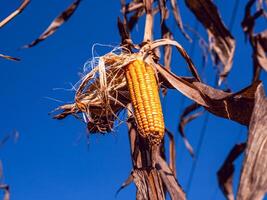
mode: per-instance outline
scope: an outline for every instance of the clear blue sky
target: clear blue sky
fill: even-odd
[[[95,43],[118,45],[120,40],[116,25],[117,17],[120,13],[120,5],[119,0],[103,1],[95,1],[83,0],[77,10],[67,23],[62,26],[54,35],[38,45],[30,49],[18,49],[22,46],[37,38],[56,16],[70,4],[72,0],[59,1],[48,0],[44,1],[32,1],[25,11],[6,26],[0,30],[0,53],[21,57],[22,62],[14,62],[0,59],[1,71],[0,75],[1,95],[0,136],[12,132],[15,128],[20,134],[20,138],[16,143],[9,141],[1,148],[0,155],[4,168],[4,182],[11,186],[11,200],[71,200],[76,199],[80,200],[93,199],[104,200],[115,199],[116,191],[127,177],[131,169],[128,138],[125,124],[120,126],[115,133],[104,135],[92,135],[87,146],[85,125],[71,117],[61,121],[54,120],[47,114],[61,103],[48,99],[52,98],[67,102],[72,101],[74,92],[65,90],[53,90],[57,88],[70,89],[79,79],[78,73],[82,71],[83,65],[91,56],[91,47]],[[244,141],[246,137],[246,128],[227,120],[221,119],[210,114],[204,139],[188,199],[192,200],[203,199],[224,199],[217,185],[216,172],[224,160],[234,143]],[[245,0],[240,2],[232,32],[237,41],[237,45],[233,69],[230,74],[228,84],[235,92],[250,84],[252,71],[251,50],[249,43],[244,44],[244,37],[240,24],[243,14]],[[171,91],[163,101],[164,114],[167,127],[175,133],[176,142],[178,178],[183,187],[186,187],[191,166],[193,161],[190,157],[177,133],[177,124],[181,109],[181,95],[176,91]],[[185,129],[191,144],[196,148],[205,117],[205,114]],[[229,24],[233,7],[232,0],[222,1],[215,1],[220,8],[222,17],[227,25]],[[0,18],[3,18],[19,5],[21,1],[15,0],[1,1],[0,12]],[[175,52],[172,63],[174,72],[181,75],[186,73],[184,61]],[[195,18],[185,6],[183,1],[179,1],[182,15],[185,24],[195,25]],[[135,199],[135,188],[132,184],[118,194],[117,200]],[[173,30],[175,38],[189,51],[191,45],[183,37],[171,19],[169,25]],[[210,62],[205,71],[205,78],[209,84],[213,84],[215,72]],[[139,43],[142,36],[143,20],[134,31],[133,36],[134,42]],[[196,45],[193,61],[201,72],[201,59],[198,45]],[[111,49],[98,47],[96,51],[100,55]],[[205,37],[205,32],[200,24],[199,30]],[[262,77],[265,81],[265,89],[267,82],[266,72]],[[241,157],[236,163],[240,171]],[[262,29],[265,24],[261,23],[257,30]],[[190,100],[186,99],[184,106],[190,104]],[[240,174],[236,172],[235,185]],[[156,38],[160,36],[157,31]]]

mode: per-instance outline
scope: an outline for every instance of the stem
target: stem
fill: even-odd
[[[153,0],[144,0],[146,12],[146,19],[145,24],[144,35],[143,42],[148,42],[153,40],[153,26],[154,18],[153,14],[152,9]]]

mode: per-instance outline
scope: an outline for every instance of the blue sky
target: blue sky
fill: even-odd
[[[20,134],[20,139],[15,143],[10,140],[1,148],[0,155],[4,169],[4,182],[10,185],[12,200],[48,200],[96,199],[100,200],[115,199],[116,192],[131,170],[131,165],[126,124],[121,125],[116,132],[104,136],[100,135],[92,135],[89,139],[89,145],[86,139],[85,125],[71,117],[61,121],[53,120],[48,113],[63,103],[72,101],[74,92],[69,90],[79,79],[78,73],[82,71],[84,63],[92,57],[91,51],[93,44],[98,43],[116,46],[121,42],[116,26],[117,18],[120,14],[120,4],[118,0],[104,1],[92,1],[84,0],[69,21],[65,24],[52,36],[32,49],[18,49],[22,46],[37,38],[56,16],[70,4],[71,0],[59,1],[48,0],[44,1],[32,1],[25,11],[0,30],[0,53],[20,57],[22,61],[16,62],[0,59],[1,71],[0,75],[1,95],[0,137],[16,129]],[[224,199],[217,185],[216,172],[222,163],[233,145],[246,139],[246,128],[230,121],[219,118],[209,114],[204,138],[188,198],[193,200],[200,199]],[[228,84],[235,92],[250,84],[252,69],[251,50],[250,43],[244,44],[244,36],[240,24],[243,14],[245,0],[240,2],[232,31],[237,43],[235,58],[233,68],[229,76]],[[182,106],[182,95],[176,91],[169,91],[167,97],[162,101],[165,118],[166,126],[175,133],[176,142],[178,178],[183,187],[187,186],[189,173],[193,162],[185,148],[177,132],[177,125]],[[205,115],[190,124],[185,130],[192,145],[196,148],[205,119]],[[234,1],[220,1],[215,2],[221,10],[221,14],[226,24],[230,23]],[[0,18],[2,19],[17,7],[21,1],[15,0],[1,1]],[[186,75],[185,63],[175,51],[172,63],[175,74]],[[175,39],[180,42],[188,52],[192,45],[186,41],[171,18],[169,24],[173,31]],[[179,1],[182,16],[185,24],[195,25],[195,18],[185,6],[183,1]],[[118,194],[117,199],[135,199],[135,188],[132,184]],[[205,78],[209,84],[213,84],[215,71],[210,62],[205,70]],[[132,34],[134,43],[139,43],[142,38],[143,19]],[[201,72],[201,59],[198,45],[196,44],[193,60],[197,67]],[[110,48],[97,47],[96,51],[99,55],[109,52]],[[242,161],[242,157],[236,161],[238,171]],[[256,30],[260,30],[267,25],[261,22]],[[267,78],[266,73],[261,76],[266,86]],[[204,30],[200,24],[198,31],[205,36]],[[156,30],[155,38],[159,38],[158,26],[154,26]],[[185,99],[183,106],[190,104],[189,100]],[[235,175],[235,189],[238,178],[239,173]],[[61,103],[50,99],[58,99]]]

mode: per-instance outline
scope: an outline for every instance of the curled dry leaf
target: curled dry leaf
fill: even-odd
[[[231,69],[235,48],[235,41],[233,37],[224,24],[220,16],[217,8],[211,0],[201,0],[197,1],[193,0],[185,0],[187,5],[197,18],[203,25],[206,29],[208,34],[210,45],[210,49],[214,52],[215,56],[215,61],[219,60],[223,67],[219,75],[220,76],[219,81],[219,86],[222,81],[226,78]],[[218,62],[215,64],[219,64]]]
[[[242,143],[240,144],[236,144],[229,153],[226,159],[221,167],[217,173],[217,174],[219,185],[226,198],[229,200],[234,200],[233,185],[233,176],[235,168],[234,165],[234,161],[239,157],[241,153],[243,153],[246,147],[246,143]]]
[[[165,131],[169,139],[169,166],[173,173],[176,179],[176,158],[175,143],[174,137],[173,133],[166,128],[165,127]]]
[[[266,175],[267,167],[267,106],[267,99],[264,93],[263,85],[261,83],[257,88],[255,96],[255,104],[249,126],[249,132],[246,151],[245,152],[245,157],[243,163],[240,181],[237,196],[237,200],[259,200],[263,199],[265,194],[267,190],[267,173]]]
[[[163,22],[167,17],[168,9],[167,11],[166,4],[166,0],[158,0],[158,5],[160,12],[160,24],[164,23]]]
[[[127,4],[126,3],[125,1],[121,1],[121,5],[122,9],[121,11],[124,19],[123,22],[124,26],[127,27],[127,31],[131,32],[134,27],[137,23],[140,17],[145,14],[144,4],[142,0],[134,0]],[[130,17],[130,19],[128,19],[128,14],[130,14],[133,13]]]
[[[175,200],[177,199],[181,200],[185,200],[186,198],[186,197],[185,193],[175,177],[171,170],[167,164],[165,160],[164,160],[159,156],[158,155],[157,160],[156,169],[159,171],[162,181],[166,187],[166,188],[170,195],[171,199]]]
[[[246,5],[245,8],[245,14],[241,24],[243,28],[244,34],[245,32],[246,37],[250,37],[249,38],[253,37],[255,23],[257,18],[258,18],[263,15],[264,11],[263,8],[257,9],[255,13],[253,14],[251,14],[251,10],[253,5],[255,4],[256,0],[249,0]]]
[[[124,10],[122,10],[123,15],[124,13],[127,14],[137,10],[143,7],[144,7],[144,3],[143,0],[134,0],[130,2],[131,3],[126,4],[121,1],[121,4]]]
[[[260,76],[260,70],[263,69],[266,71],[267,71],[267,30],[266,30],[262,32],[254,36],[253,36],[252,40],[253,54],[254,72],[254,75],[253,80],[258,80]]]
[[[131,172],[131,173],[128,177],[123,183],[119,189],[117,190],[116,195],[117,196],[122,189],[123,189],[133,182],[134,178],[133,176],[133,172]]]
[[[155,65],[162,79],[162,84],[169,88],[175,88],[183,94],[192,100],[201,105],[210,112],[220,117],[226,118],[235,121],[244,125],[248,125],[249,124],[252,111],[254,104],[254,94],[259,82],[255,82],[250,86],[236,93],[231,93],[225,92],[221,90],[215,89],[198,81],[193,78],[188,78],[177,76],[171,72],[168,71],[164,68],[159,65]]]
[[[20,58],[17,58],[6,55],[2,54],[0,54],[0,57],[8,60],[16,61],[20,61]]]
[[[50,36],[64,23],[68,20],[77,8],[81,0],[76,0],[63,12],[57,17],[55,18],[49,26],[37,39],[33,41],[29,44],[24,46],[23,48],[30,48],[36,45],[40,42],[44,40]]]
[[[30,0],[24,0],[20,6],[18,7],[20,8],[18,8],[7,17],[3,20],[0,22],[0,28],[1,28],[9,22],[15,17],[23,11],[27,6],[30,2]]]
[[[196,39],[197,37],[198,42],[202,55],[202,65],[204,69],[207,65],[208,61],[208,56],[210,52],[211,54],[211,51],[210,51],[208,43],[201,35],[197,30],[187,25],[185,25],[185,28],[192,33],[195,37]]]
[[[264,16],[265,12],[263,6],[263,2],[258,1],[259,7],[252,15],[251,11],[253,6],[256,2],[256,0],[249,0],[246,5],[245,10],[245,14],[242,23],[243,30],[247,39],[248,37],[253,49],[252,58],[253,56],[253,81],[255,81],[259,80],[260,76],[261,69],[263,69],[267,71],[267,59],[266,55],[267,49],[267,30],[261,32],[257,34],[254,34],[254,28],[256,21],[259,17]]]
[[[135,11],[133,15],[132,15],[128,21],[127,25],[129,30],[132,31],[135,26],[137,23],[140,17],[145,14],[145,10],[142,6],[141,8]]]
[[[185,145],[187,149],[191,155],[192,156],[194,156],[194,152],[193,148],[189,142],[185,134],[184,129],[187,124],[191,121],[195,119],[203,114],[203,111],[201,111],[191,114],[193,112],[202,107],[196,103],[193,103],[185,108],[183,113],[182,114],[180,118],[180,120],[178,128],[180,134],[184,141]]]
[[[132,43],[130,40],[130,36],[126,26],[120,19],[118,16],[118,19],[117,24],[118,28],[121,38],[121,44],[123,45],[127,44]]]

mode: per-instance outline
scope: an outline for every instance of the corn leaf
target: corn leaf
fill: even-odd
[[[237,196],[237,200],[259,200],[263,199],[265,194],[267,190],[267,173],[266,175],[267,167],[267,106],[267,99],[264,93],[263,85],[261,83],[257,88],[255,95],[255,104],[249,126],[249,134],[247,143],[247,147],[245,153],[245,157],[243,163],[240,181]]]
[[[221,63],[223,65],[223,69],[220,71],[219,86],[222,81],[226,78],[231,69],[235,48],[235,41],[233,37],[229,31],[225,26],[220,16],[217,8],[211,0],[197,0],[199,1],[191,0],[185,0],[187,5],[197,18],[203,25],[207,31],[210,43],[210,49],[214,52],[215,62],[217,64]]]
[[[188,78],[177,76],[171,72],[159,65],[156,65],[156,67],[161,76],[164,86],[170,88],[175,88],[183,94],[197,103],[201,105],[210,112],[220,117],[226,118],[248,126],[249,124],[255,99],[254,95],[257,88],[260,82],[255,82],[250,86],[240,91],[235,93],[231,93],[225,92],[221,90],[215,89],[193,78]]]
[[[24,46],[24,48],[30,48],[36,45],[40,42],[44,40],[53,34],[54,34],[57,29],[71,17],[74,12],[77,8],[81,0],[76,0],[63,12],[57,17],[55,18],[49,26],[37,39],[33,41],[29,44]]]
[[[192,156],[194,156],[194,152],[193,148],[189,142],[184,131],[185,126],[190,122],[203,114],[203,111],[199,111],[195,113],[191,114],[193,112],[202,107],[196,103],[193,103],[185,108],[184,111],[181,116],[180,119],[178,127],[179,132],[184,141],[184,143],[187,149],[191,155]]]
[[[6,55],[2,54],[0,54],[0,57],[8,60],[16,61],[20,61],[20,58],[18,58]]]
[[[234,162],[244,151],[246,147],[246,143],[242,143],[240,144],[236,144],[229,153],[226,159],[221,167],[217,173],[217,174],[219,185],[226,198],[229,200],[234,200],[233,183],[233,176],[235,168],[234,163]]]

